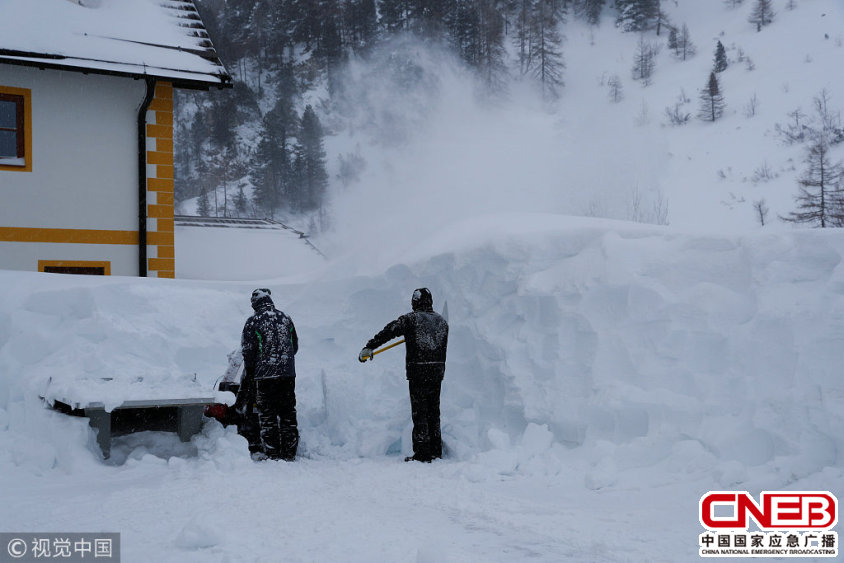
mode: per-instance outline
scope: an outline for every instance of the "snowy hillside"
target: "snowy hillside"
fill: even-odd
[[[722,232],[763,229],[753,203],[763,201],[768,209],[765,230],[791,229],[777,217],[794,211],[799,179],[805,169],[806,143],[789,144],[776,131],[794,122],[793,112],[799,109],[800,123],[817,123],[813,102],[826,89],[831,111],[839,116],[844,108],[844,75],[838,71],[844,60],[844,3],[832,0],[803,0],[789,11],[783,2],[775,2],[776,20],[760,32],[747,20],[754,2],[747,1],[733,10],[719,0],[662,2],[674,25],[687,24],[698,53],[683,62],[665,46],[666,34],[646,33],[643,40],[660,47],[649,86],[631,77],[639,33],[621,33],[607,16],[597,28],[574,18],[564,26],[565,86],[557,103],[549,108],[530,94],[528,84],[513,83],[506,101],[483,101],[468,74],[444,54],[417,46],[399,45],[370,64],[352,65],[344,88],[353,119],[328,122],[339,134],[326,140],[330,163],[338,164],[338,156],[358,155],[366,164],[357,183],[345,188],[336,187],[332,206],[337,246],[380,256],[384,238],[402,243],[425,237],[452,220],[490,212],[533,211],[595,216]],[[697,119],[701,93],[712,69],[717,40],[725,46],[729,65],[718,77],[726,104],[724,116],[713,123]],[[418,66],[418,87],[407,91],[400,82],[404,75],[384,71],[387,58],[406,55]],[[685,125],[671,125],[665,111],[676,106],[691,117]],[[621,81],[621,100],[612,102],[608,83],[613,76]],[[832,147],[832,162],[844,160],[844,143]]]
[[[697,501],[708,489],[844,491],[842,463],[844,415],[840,344],[844,322],[844,240],[837,231],[711,235],[626,223],[548,215],[510,214],[467,220],[416,247],[405,260],[382,272],[348,277],[348,265],[337,263],[309,282],[268,280],[278,305],[293,317],[300,335],[297,388],[302,457],[295,463],[252,463],[243,439],[213,421],[188,445],[162,432],[115,438],[111,464],[99,462],[93,433],[83,421],[46,410],[37,396],[50,392],[51,379],[87,381],[110,376],[116,389],[128,390],[138,376],[151,374],[212,389],[237,341],[255,283],[110,279],[0,271],[0,465],[5,503],[0,526],[7,530],[93,530],[122,532],[124,559],[173,561],[342,560],[350,561],[689,560],[697,557]],[[410,415],[400,350],[363,365],[356,361],[357,350],[385,323],[408,309],[413,287],[430,286],[438,310],[447,299],[451,326],[448,367],[443,390],[443,429],[449,456],[428,467],[401,463],[410,446]]]

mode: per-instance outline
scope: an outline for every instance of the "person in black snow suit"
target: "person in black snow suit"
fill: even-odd
[[[269,289],[255,289],[251,297],[251,303],[255,313],[245,322],[241,342],[245,370],[241,387],[247,389],[254,384],[254,395],[258,413],[260,440],[263,452],[268,458],[292,461],[296,455],[299,439],[296,412],[295,383],[295,366],[294,357],[298,350],[298,339],[294,325],[290,317],[275,308]]]
[[[408,381],[413,423],[412,439],[414,455],[404,460],[428,462],[442,456],[442,443],[440,423],[440,400],[441,384],[444,377],[449,327],[447,321],[433,310],[433,300],[431,292],[426,287],[414,290],[412,301],[412,312],[403,315],[388,324],[369,341],[359,354],[360,363],[373,358],[373,350],[394,338],[404,336],[406,345],[406,376]]]

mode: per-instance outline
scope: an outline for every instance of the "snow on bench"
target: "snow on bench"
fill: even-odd
[[[181,440],[186,442],[202,428],[204,406],[216,403],[233,403],[235,395],[203,388],[189,377],[185,377],[146,383],[143,378],[135,378],[129,383],[120,379],[102,378],[92,385],[80,386],[78,380],[63,386],[52,379],[43,398],[55,409],[70,415],[87,417],[91,427],[97,430],[97,441],[106,459],[110,456],[112,436],[144,431],[165,431],[176,432]]]

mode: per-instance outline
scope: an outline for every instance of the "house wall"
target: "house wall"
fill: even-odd
[[[145,83],[141,80],[0,64],[0,86],[29,89],[31,93],[32,169],[27,172],[0,169],[0,269],[38,270],[38,261],[108,261],[113,275],[138,275],[138,167],[137,114],[146,92]],[[153,128],[148,130],[147,148],[155,163],[148,164],[148,199],[149,207],[148,238],[149,276],[173,277],[172,176],[172,86],[166,84],[159,87],[147,117]]]

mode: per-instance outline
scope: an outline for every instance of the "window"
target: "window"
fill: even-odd
[[[30,91],[16,88],[8,88],[0,86],[0,170],[31,171],[31,140]]]
[[[39,272],[70,274],[95,275],[111,275],[111,264],[107,261],[57,261],[39,260],[38,265]]]
[[[24,97],[5,94],[0,94],[0,158],[7,159],[15,158],[24,159],[24,129],[23,124],[24,110]]]

